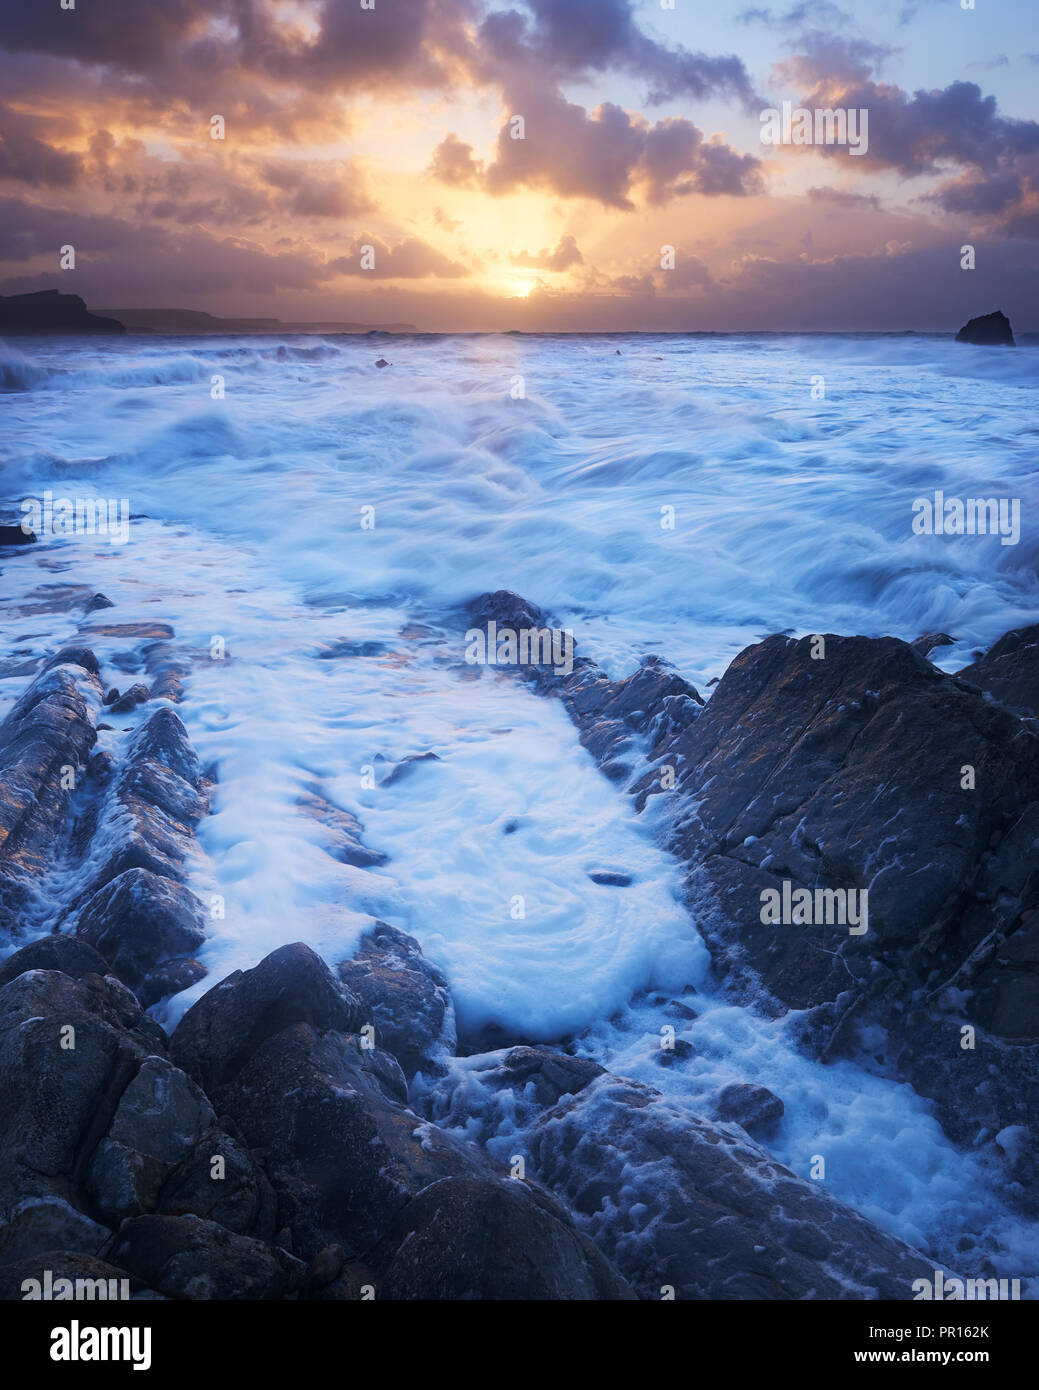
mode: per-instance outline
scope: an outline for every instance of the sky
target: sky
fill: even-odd
[[[715,0],[37,0],[0,0],[0,294],[55,288],[81,295],[91,308],[176,307],[287,320],[407,323],[428,331],[773,330],[954,331],[970,316],[1002,308],[1018,330],[1039,330],[1039,2],[1028,0],[824,0],[796,4]],[[792,109],[867,112],[868,137],[858,154],[846,143],[765,143],[762,111]],[[75,268],[60,269],[61,247],[75,247]]]

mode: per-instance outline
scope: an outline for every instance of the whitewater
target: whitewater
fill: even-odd
[[[528,1040],[576,1037],[576,1049],[698,1111],[733,1080],[767,1084],[787,1106],[771,1151],[802,1177],[822,1152],[831,1191],[886,1229],[970,1275],[986,1266],[1039,1289],[1039,1233],[999,1205],[981,1157],[955,1149],[911,1088],[799,1055],[787,1020],[767,1019],[728,1001],[681,896],[678,866],[658,845],[660,828],[604,780],[560,706],[501,673],[465,664],[462,606],[482,591],[510,588],[545,608],[612,677],[624,676],[650,651],[668,658],[704,695],[740,649],[770,633],[952,634],[938,664],[955,671],[1008,629],[1039,619],[1036,446],[1039,351],[975,349],[936,337],[494,336],[143,338],[0,345],[0,503],[9,522],[27,497],[130,499],[129,540],[45,536],[29,551],[0,559],[5,658],[38,655],[72,639],[83,619],[60,604],[62,585],[86,585],[109,596],[119,622],[165,621],[197,656],[179,713],[217,785],[189,885],[227,904],[200,956],[209,978],[153,1010],[168,1028],[205,988],[287,941],[304,940],[332,963],[347,957],[374,916],[404,928],[446,973],[464,1031],[490,1024]],[[914,535],[912,502],[939,489],[949,496],[1018,498],[1023,537]],[[414,1100],[442,1119],[459,1087],[470,1103],[459,1125],[506,1153],[524,1118],[481,1091],[479,1059],[463,1058]],[[322,828],[299,805],[314,790],[357,816],[385,865],[361,870],[331,858]],[[671,997],[692,986],[697,1019],[673,1023],[693,1054],[661,1068],[658,992]],[[136,672],[125,637],[90,638],[103,665]],[[0,717],[24,689],[25,676],[0,676]],[[100,746],[119,751],[141,714],[100,735]],[[405,777],[383,786],[384,768],[432,752]],[[591,881],[603,871],[631,877],[626,888]]]

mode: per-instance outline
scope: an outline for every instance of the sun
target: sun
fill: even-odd
[[[512,282],[510,297],[515,298],[527,298],[537,286],[536,280],[520,280]]]

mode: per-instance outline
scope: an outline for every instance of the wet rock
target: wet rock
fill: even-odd
[[[140,705],[148,702],[151,698],[151,693],[146,685],[138,683],[130,687],[126,692],[120,695],[116,691],[116,698],[109,704],[112,714],[121,714],[130,713]]]
[[[989,314],[972,318],[959,331],[956,336],[956,341],[976,345],[1015,345],[1010,321],[1002,311],[996,311]]]
[[[106,691],[102,702],[104,706],[109,707],[115,704],[120,698],[120,692],[117,687],[113,687]]]
[[[468,615],[473,625],[483,627],[493,620],[499,628],[508,627],[516,631],[526,628],[543,627],[548,623],[543,610],[535,604],[531,603],[512,591],[500,590],[479,596],[468,606]]]
[[[0,1301],[26,1300],[36,1291],[27,1283],[34,1280],[39,1289],[38,1297],[49,1295],[55,1302],[69,1299],[94,1302],[119,1300],[126,1293],[131,1298],[144,1287],[139,1280],[130,1277],[127,1272],[94,1256],[57,1250],[51,1250],[13,1263],[0,1266]]]
[[[197,1300],[229,1299],[266,1300],[281,1298],[302,1284],[307,1267],[284,1251],[248,1237],[238,1235],[213,1222],[190,1216],[145,1215],[126,1222],[112,1241],[105,1257],[169,1297]]]
[[[776,1299],[911,1298],[913,1279],[933,1277],[934,1262],[880,1230],[830,1196],[822,1184],[801,1180],[750,1141],[670,1103],[653,1088],[607,1074],[541,1117],[531,1131],[531,1156],[538,1177],[571,1206],[580,1229],[590,1236],[641,1296],[659,1300],[663,1287],[672,1286],[678,1299]],[[644,1209],[635,1228],[629,1214],[636,1204]]]
[[[576,1057],[545,1046],[520,1046],[509,1049],[494,1073],[481,1073],[481,1079],[488,1084],[521,1091],[539,1107],[545,1109],[557,1104],[562,1097],[576,1094],[604,1072],[604,1068],[590,1058]]]
[[[91,713],[101,695],[96,675],[79,662],[89,660],[97,671],[93,654],[64,652],[35,679],[0,724],[0,929],[14,935],[57,848],[61,845],[75,776],[84,767],[96,740]]]
[[[378,368],[385,368],[391,365],[386,359],[381,358],[376,361],[375,366]]]
[[[392,785],[402,780],[413,772],[417,764],[433,761],[440,761],[439,756],[432,752],[427,753],[407,755],[397,763],[387,777],[383,779],[381,785],[386,786]]]
[[[400,1213],[383,1245],[398,1247],[377,1287],[381,1296],[403,1300],[633,1300],[636,1295],[594,1246],[577,1232],[562,1207],[520,1181],[472,1177],[443,1179],[430,1185]]]
[[[89,647],[81,646],[71,646],[60,650],[46,662],[44,670],[49,670],[53,668],[65,665],[78,666],[94,676],[98,676],[100,669],[97,657]]]
[[[105,852],[91,876],[91,895],[128,870],[141,869],[159,877],[180,880],[186,875],[186,864],[194,853],[193,827],[209,809],[198,760],[180,720],[172,708],[160,707],[133,735],[125,759],[101,807],[95,839]]]
[[[137,622],[135,623],[94,623],[82,629],[82,635],[89,637],[120,638],[129,638],[141,641],[166,641],[174,636],[173,628],[161,622]]]
[[[386,855],[370,849],[363,842],[363,829],[357,818],[350,813],[338,807],[316,792],[308,792],[298,798],[297,804],[305,814],[329,830],[328,853],[340,862],[363,868],[375,867],[388,861]]]
[[[219,1128],[212,1128],[201,1137],[191,1151],[164,1180],[157,1205],[157,1213],[168,1215],[195,1215],[217,1223],[236,1233],[269,1241],[274,1238],[277,1209],[276,1196],[263,1170],[243,1144]]]
[[[592,882],[605,886],[629,886],[634,881],[630,875],[616,871],[591,871],[588,876]]]
[[[134,989],[143,984],[155,966],[172,958],[192,954],[205,941],[205,912],[200,902],[191,892],[175,881],[136,867],[116,877],[96,893],[80,911],[75,935],[97,949],[109,963],[112,973]]]
[[[225,1087],[256,1053],[263,1041],[300,1022],[322,1031],[356,1032],[365,1020],[359,1003],[337,980],[323,961],[304,943],[294,943],[277,949],[251,971],[236,971],[205,994],[185,1013],[172,1037],[171,1050],[174,1061],[196,1079],[210,1097],[219,1099]]]
[[[30,970],[57,971],[78,980],[89,974],[106,975],[109,967],[104,957],[91,946],[66,935],[50,934],[28,944],[0,962],[0,988]]]
[[[143,1008],[148,1009],[161,1000],[186,990],[205,977],[208,971],[198,960],[187,958],[162,963],[152,968],[135,990]]]
[[[409,1078],[455,1048],[456,1040],[453,1009],[446,981],[442,973],[425,958],[418,943],[407,934],[381,921],[362,937],[355,958],[339,963],[338,974],[357,1002],[366,1022],[374,1025],[375,1048],[386,1048],[395,1056]]]
[[[719,1094],[715,1106],[715,1115],[718,1120],[735,1122],[755,1137],[766,1137],[774,1131],[784,1113],[783,1101],[763,1086],[743,1083],[727,1085]]]
[[[939,647],[953,645],[955,644],[956,639],[943,632],[931,632],[921,635],[909,645],[922,656],[926,656],[933,650]]]
[[[1023,716],[1039,717],[1039,623],[1008,632],[982,657],[959,672],[958,676],[990,694],[1001,703]]]
[[[37,542],[37,537],[31,529],[27,531],[20,526],[0,525],[0,546],[20,546],[32,544]]]
[[[290,1226],[295,1252],[309,1259],[328,1244],[341,1244],[360,1255],[375,1246],[395,1213],[414,1195],[440,1177],[487,1172],[486,1162],[473,1148],[412,1113],[394,1099],[358,1040],[330,1030],[320,1034],[309,1024],[297,1024],[261,1042],[225,1090],[222,1103],[252,1150],[262,1152],[266,1169],[279,1198],[279,1222]]]
[[[101,593],[95,593],[86,606],[86,612],[92,612],[114,607],[114,603],[105,595]]]
[[[212,1127],[215,1117],[206,1096],[183,1072],[161,1057],[147,1057],[125,1089],[105,1136],[98,1143],[86,1174],[86,1188],[98,1211],[112,1226],[155,1207],[163,1183],[173,1168],[187,1156],[204,1132]]]

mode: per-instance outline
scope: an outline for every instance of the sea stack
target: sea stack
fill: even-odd
[[[956,334],[956,341],[977,345],[1015,345],[1010,321],[1002,311],[996,311],[986,315],[973,318]]]

